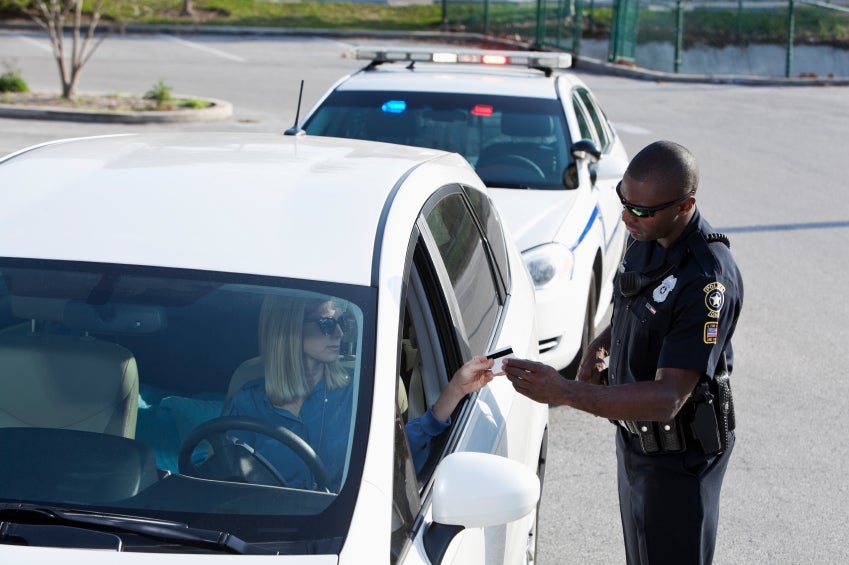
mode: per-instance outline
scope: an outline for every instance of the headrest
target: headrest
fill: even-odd
[[[153,334],[161,331],[168,325],[164,308],[157,306],[117,303],[102,305],[92,305],[83,301],[52,298],[16,296],[12,295],[11,300],[12,312],[16,317],[26,319],[58,322],[77,330],[101,333],[136,334]]]
[[[521,137],[546,137],[553,134],[553,121],[551,116],[538,114],[517,114],[509,113],[502,115],[501,122],[501,131],[506,135]]]
[[[415,131],[415,120],[413,114],[408,111],[400,113],[392,113],[380,112],[370,117],[365,126],[369,139],[386,142],[399,143],[405,142]]]

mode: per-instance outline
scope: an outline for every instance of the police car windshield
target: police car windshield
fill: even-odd
[[[369,140],[439,149],[459,153],[471,163],[487,186],[502,188],[564,189],[563,173],[569,163],[568,130],[559,104],[556,100],[470,94],[373,91],[336,91],[330,95],[304,125],[307,134]]]

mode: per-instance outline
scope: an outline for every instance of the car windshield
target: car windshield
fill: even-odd
[[[568,131],[559,101],[534,98],[469,94],[337,90],[330,95],[303,126],[309,135],[355,138],[433,148],[459,153],[471,163],[487,186],[502,188],[564,189],[563,174],[569,163]]]
[[[226,531],[251,544],[263,544],[276,552],[337,552],[350,522],[364,455],[365,437],[372,382],[375,298],[372,288],[310,281],[134,266],[0,259],[0,408],[0,509],[32,504],[65,512],[92,512],[177,522],[191,527]],[[159,540],[125,542],[125,550],[149,551]]]

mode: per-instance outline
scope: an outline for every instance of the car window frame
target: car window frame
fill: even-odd
[[[483,223],[467,191],[476,189],[459,185],[448,185],[436,193],[422,208],[413,231],[408,249],[400,312],[398,367],[400,372],[401,355],[400,348],[405,312],[409,308],[410,319],[415,329],[423,366],[422,375],[435,375],[439,385],[426,395],[429,407],[454,373],[472,355],[458,300],[435,239],[427,222],[427,216],[439,202],[454,195],[459,195],[466,211],[472,218],[484,249],[499,303],[487,344],[488,351],[502,327],[506,303],[509,299],[509,265],[499,266],[497,256],[491,248],[492,240],[500,238],[504,249],[503,262],[508,262],[505,233],[491,222]],[[393,537],[404,540],[401,547],[393,547],[391,559],[393,563],[402,561],[421,529],[431,498],[434,473],[440,461],[455,450],[468,425],[479,392],[475,392],[460,402],[452,414],[452,422],[445,437],[439,439],[417,479],[418,500],[407,490],[400,488],[396,473],[403,472],[408,483],[411,457],[405,432],[401,442],[396,436],[393,470],[393,506],[399,506],[398,515],[412,515],[416,517],[403,538],[393,529]],[[396,431],[403,431],[400,409],[396,403]],[[404,496],[410,508],[401,508],[397,496]],[[399,461],[398,450],[406,447],[405,461]],[[479,193],[483,197],[495,208],[484,192]]]
[[[591,92],[585,87],[577,86],[573,92],[573,97],[577,97],[577,99],[585,110],[591,126],[596,133],[597,137],[596,141],[600,149],[603,153],[608,151],[613,142],[614,136],[608,120],[601,107]]]

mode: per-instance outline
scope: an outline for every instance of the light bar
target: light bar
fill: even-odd
[[[568,53],[564,53],[529,51],[523,51],[424,49],[413,48],[409,49],[395,48],[371,47],[355,49],[355,59],[364,60],[369,60],[375,63],[389,63],[422,62],[453,64],[475,64],[499,66],[521,66],[531,68],[566,69],[572,66],[572,56]]]

